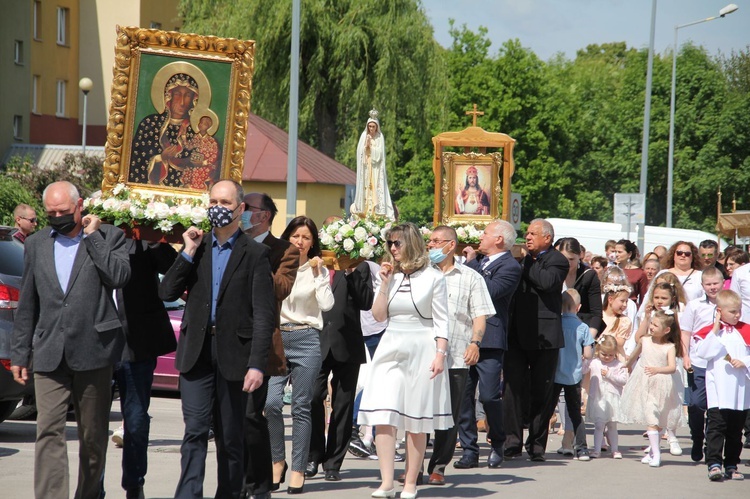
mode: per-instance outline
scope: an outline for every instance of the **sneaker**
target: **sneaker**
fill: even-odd
[[[403,454],[399,454],[397,451],[394,456],[394,461],[398,463],[406,461],[405,460],[405,458]]]
[[[573,449],[570,449],[562,447],[557,450],[557,454],[560,454],[566,456],[572,456],[575,454]]]
[[[124,441],[124,428],[125,427],[121,426],[113,432],[111,439],[114,444],[116,448],[122,448]]]
[[[695,440],[697,441],[693,441],[691,449],[691,460],[695,462],[700,462],[703,458],[703,441],[699,440]]]
[[[623,458],[622,453],[618,451],[614,451],[612,455],[613,459],[621,459]]]
[[[677,440],[676,439],[669,442],[670,450],[670,454],[675,456],[679,456],[682,455],[683,451]]]
[[[660,467],[661,461],[660,457],[652,457],[648,463],[650,467]]]
[[[596,451],[591,451],[589,454],[591,459],[597,459],[601,457],[601,453]]]
[[[580,461],[590,461],[591,458],[588,449],[581,449],[577,451],[576,455],[576,459]]]
[[[648,454],[642,458],[641,463],[646,464],[650,464],[652,459],[651,455],[649,454]]]
[[[356,434],[351,437],[348,447],[348,452],[356,457],[361,458],[367,458],[371,456],[373,452],[372,453],[371,447],[367,445],[363,442],[358,434]]]

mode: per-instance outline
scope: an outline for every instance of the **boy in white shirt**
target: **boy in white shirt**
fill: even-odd
[[[691,340],[692,336],[704,328],[712,326],[715,320],[716,298],[718,292],[722,290],[724,279],[719,268],[711,267],[704,270],[701,279],[705,296],[690,301],[680,315],[680,323],[682,335],[683,357],[683,365],[688,374],[688,420],[692,442],[691,459],[695,462],[699,462],[703,457],[705,414],[707,408],[705,383],[706,361],[693,356],[694,344]]]
[[[737,469],[742,449],[742,432],[750,403],[750,325],[740,322],[742,300],[734,291],[724,290],[717,294],[716,320],[712,326],[707,326],[693,336],[694,345],[693,356],[706,360],[706,391],[708,406],[706,432],[706,461],[709,471],[708,476],[711,481],[719,481],[723,479],[741,480],[745,478]],[[722,450],[724,455],[723,464],[725,473],[721,473],[722,459]]]

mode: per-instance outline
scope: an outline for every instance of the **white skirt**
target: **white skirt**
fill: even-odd
[[[358,423],[366,425],[388,425],[412,433],[428,433],[453,427],[447,370],[430,380],[430,366],[435,357],[436,349],[431,320],[399,315],[392,318],[378,346],[370,366],[370,375],[365,385],[359,410]]]

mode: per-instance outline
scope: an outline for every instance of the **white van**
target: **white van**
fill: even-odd
[[[604,255],[605,242],[611,239],[616,241],[622,239],[628,239],[637,244],[637,226],[634,225],[629,235],[621,224],[556,218],[549,218],[548,221],[553,225],[555,233],[555,240],[564,237],[574,237],[589,251],[596,255]],[[647,226],[645,228],[644,254],[653,250],[654,247],[661,245],[668,248],[674,243],[681,240],[691,242],[697,246],[705,239],[716,240],[718,235],[698,230]],[[723,240],[719,241],[721,250],[726,249],[727,243]]]

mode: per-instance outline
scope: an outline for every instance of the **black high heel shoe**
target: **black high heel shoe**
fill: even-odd
[[[288,495],[289,494],[302,494],[304,487],[304,483],[303,485],[299,487],[295,487],[289,486],[287,490]]]
[[[286,461],[285,460],[284,465],[280,479],[280,482],[276,482],[272,483],[271,490],[271,491],[275,491],[280,489],[280,483],[284,483],[287,470],[288,470],[288,465]]]

